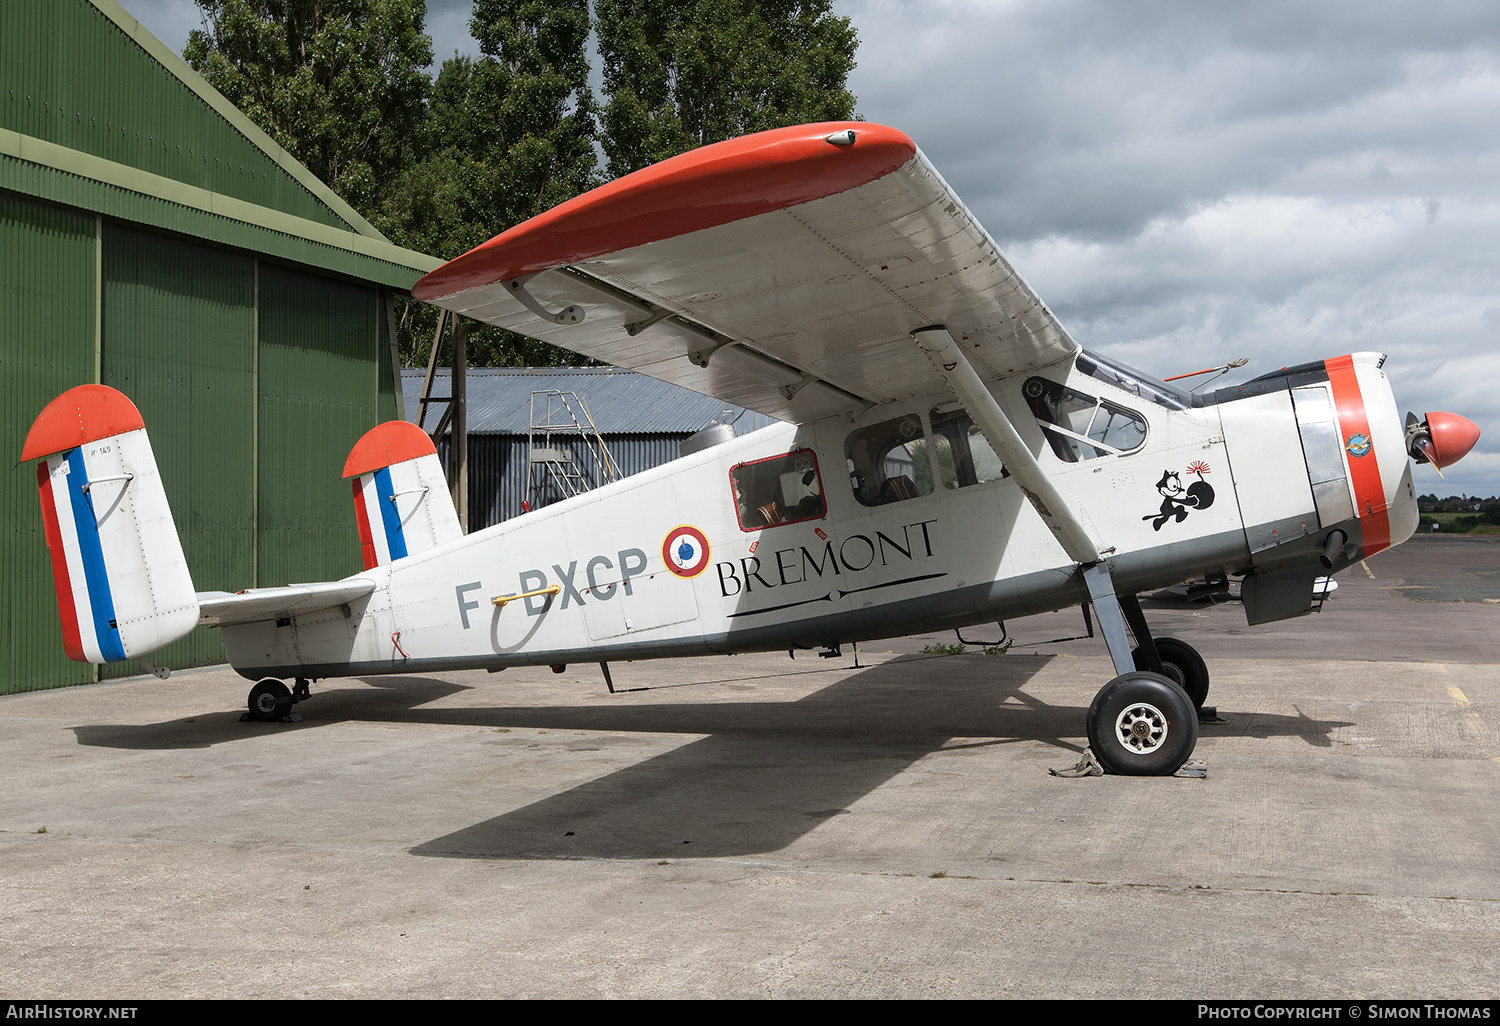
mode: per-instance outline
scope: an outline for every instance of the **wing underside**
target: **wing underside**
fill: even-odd
[[[732,141],[742,159],[727,172],[715,164],[712,189],[694,187],[715,146],[655,165],[636,187],[630,175],[505,233],[421,281],[413,294],[456,312],[792,422],[803,422],[940,390],[944,383],[909,334],[933,323],[946,326],[982,379],[991,380],[1056,362],[1077,352],[1072,339],[1000,253],[994,242],[907,137],[881,125],[802,126]],[[659,239],[643,214],[673,199],[699,204],[684,223],[681,211],[663,207]],[[788,197],[775,195],[774,184],[804,168],[816,181]],[[542,316],[572,306],[582,309],[582,321],[561,324]],[[549,259],[547,241],[598,238],[598,245],[560,244]],[[851,162],[863,144],[871,148],[858,168]],[[854,143],[827,141],[852,130]]]

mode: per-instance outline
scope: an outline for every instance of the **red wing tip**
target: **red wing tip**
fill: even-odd
[[[138,410],[128,397],[116,389],[100,384],[85,384],[68,390],[55,398],[38,414],[25,440],[21,458],[23,462],[70,450],[84,444],[145,427]]]
[[[421,428],[407,421],[389,421],[376,426],[360,438],[351,449],[341,476],[347,479],[437,452],[433,441]]]
[[[589,259],[833,195],[867,183],[899,169],[918,152],[913,139],[895,128],[866,122],[824,122],[770,130],[704,146],[653,164],[563,203],[505,231],[420,279],[411,290],[414,298],[427,302],[518,276]],[[854,142],[834,142],[853,132]]]

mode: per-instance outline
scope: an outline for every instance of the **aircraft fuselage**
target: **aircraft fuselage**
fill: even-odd
[[[368,599],[312,614],[222,628],[229,661],[245,676],[321,677],[629,659],[826,646],[988,622],[1079,604],[1087,598],[1078,569],[950,393],[922,396],[800,426],[773,426],[358,575],[376,583]],[[1390,386],[1373,353],[1291,370],[1286,376],[1221,390],[1205,404],[1087,355],[996,383],[990,391],[1108,559],[1120,593],[1138,593],[1208,574],[1252,574],[1251,623],[1306,612],[1327,538],[1342,529],[1348,541],[1333,569],[1409,537],[1418,520],[1410,466]]]

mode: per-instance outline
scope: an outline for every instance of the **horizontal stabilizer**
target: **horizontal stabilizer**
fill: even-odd
[[[284,618],[313,612],[357,601],[370,594],[376,585],[371,580],[355,579],[340,582],[301,584],[278,587],[251,589],[239,593],[207,592],[198,594],[199,624],[223,626]]]
[[[370,430],[352,448],[342,476],[353,479],[353,492],[364,566],[368,569],[457,540],[463,535],[432,440],[423,430],[407,421],[389,421]]]

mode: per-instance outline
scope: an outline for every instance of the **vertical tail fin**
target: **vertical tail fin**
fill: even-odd
[[[66,653],[71,660],[104,663],[142,656],[186,635],[197,623],[200,609],[140,413],[125,395],[104,385],[83,385],[67,391],[48,404],[34,422],[23,446],[22,461],[46,457],[36,466],[46,538],[50,551]]]
[[[353,480],[353,492],[365,569],[370,569],[463,537],[433,441],[418,426],[402,421],[389,421],[370,430],[352,448],[342,475]]]

